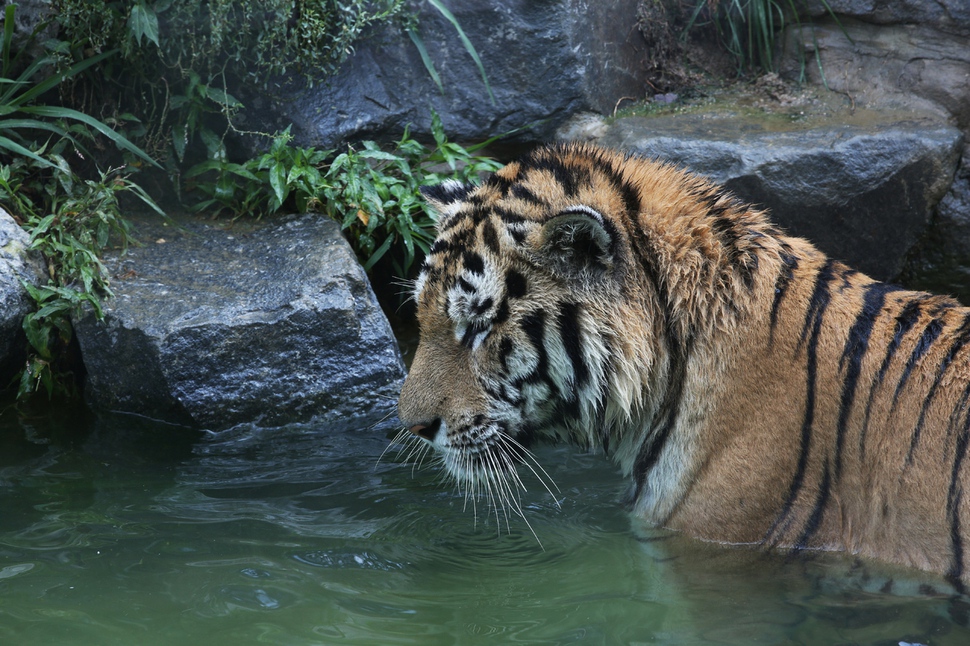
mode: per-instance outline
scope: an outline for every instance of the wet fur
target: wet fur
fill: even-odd
[[[841,550],[942,574],[961,591],[968,578],[966,548],[970,544],[967,455],[970,438],[970,311],[950,299],[883,284],[828,258],[805,240],[784,235],[760,212],[699,177],[665,165],[584,145],[546,148],[500,170],[477,188],[450,183],[428,192],[441,215],[439,234],[416,285],[421,341],[399,402],[400,419],[419,430],[440,451],[451,474],[467,482],[506,482],[525,454],[507,447],[544,437],[603,447],[632,479],[631,508],[648,522],[712,541],[804,549]]]

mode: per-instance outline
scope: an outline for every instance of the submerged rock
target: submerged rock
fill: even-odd
[[[103,322],[89,311],[74,324],[86,369],[85,396],[92,408],[133,413],[165,421],[217,430],[244,423],[268,427],[311,420],[344,422],[351,417],[374,421],[392,412],[405,370],[391,329],[356,258],[334,222],[322,216],[308,215],[275,219],[250,228],[221,226],[190,219],[167,225],[156,219],[135,219],[135,237],[144,244],[107,259],[115,297],[106,303]]]
[[[865,113],[860,110],[853,117],[826,123],[786,123],[770,118],[750,119],[736,113],[700,113],[617,119],[599,143],[680,165],[710,177],[745,200],[770,209],[772,219],[794,235],[806,237],[830,255],[881,280],[895,279],[902,271],[906,255],[927,230],[935,207],[952,182],[962,147],[962,134],[958,129],[938,121],[910,115]]]
[[[23,319],[33,308],[34,304],[21,281],[36,285],[47,283],[47,272],[40,254],[29,250],[30,241],[29,236],[4,209],[0,206],[0,389],[4,388],[21,368],[26,357],[26,339],[22,326]]]

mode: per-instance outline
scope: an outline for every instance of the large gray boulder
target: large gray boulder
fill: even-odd
[[[936,206],[951,184],[962,147],[961,131],[944,123],[926,119],[894,121],[891,115],[857,113],[850,123],[829,123],[801,129],[797,124],[780,129],[776,120],[745,119],[729,112],[618,119],[600,138],[601,144],[667,161],[705,175],[722,184],[742,198],[770,209],[772,219],[792,234],[808,238],[826,252],[881,280],[895,279],[902,271],[906,254],[926,231]]]
[[[114,298],[106,303],[104,321],[98,321],[90,310],[74,324],[86,368],[85,397],[94,409],[127,412],[176,423],[217,430],[244,423],[268,427],[311,420],[324,423],[358,419],[369,424],[393,412],[404,371],[396,341],[359,264],[335,223],[322,216],[306,215],[276,219],[253,228],[185,219],[176,226],[153,219],[137,218],[135,234],[144,244],[105,260],[113,275]]]
[[[40,254],[29,250],[29,236],[4,209],[0,206],[0,389],[5,388],[13,377],[23,366],[26,355],[26,340],[22,326],[24,316],[33,310],[34,304],[24,287],[22,281],[35,285],[45,284],[47,280],[47,271]]]
[[[636,28],[637,0],[592,3],[581,0],[550,0],[538,3],[531,0],[444,0],[479,54],[495,99],[492,103],[480,73],[451,23],[428,3],[420,3],[418,31],[441,78],[444,94],[436,87],[409,36],[398,26],[384,27],[359,44],[334,77],[322,81],[311,88],[290,86],[274,97],[240,88],[233,91],[247,103],[249,121],[264,130],[292,125],[299,144],[331,147],[350,138],[394,139],[411,123],[413,134],[429,136],[432,108],[439,114],[450,137],[459,141],[484,139],[532,124],[534,128],[520,136],[532,142],[547,139],[563,120],[579,110],[593,110],[608,114],[621,97],[644,97],[643,40]]]

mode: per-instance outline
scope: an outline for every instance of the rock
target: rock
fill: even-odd
[[[908,260],[904,273],[905,282],[931,291],[953,295],[966,304],[970,304],[970,150],[965,150],[960,167],[954,181],[946,195],[940,201],[935,218],[928,233]]]
[[[217,430],[245,423],[271,427],[305,420],[343,422],[348,418],[371,420],[392,413],[404,374],[403,363],[388,323],[357,260],[334,222],[320,215],[274,219],[249,229],[238,222],[231,228],[187,218],[176,226],[145,218],[135,219],[135,236],[145,244],[107,258],[115,297],[106,303],[104,320],[99,322],[90,311],[74,323],[86,370],[85,397],[93,409],[128,412],[175,423]]]
[[[5,0],[1,3],[4,8],[9,5],[16,4],[14,16],[14,28],[11,41],[11,52],[18,52],[25,47],[28,47],[32,58],[38,56],[43,53],[43,44],[49,39],[55,37],[58,29],[56,23],[52,21],[48,24],[38,33],[34,33],[36,28],[51,17],[51,0],[16,0],[14,4],[12,0]]]
[[[894,24],[925,25],[950,33],[970,35],[970,5],[964,0],[823,0],[807,0],[804,4],[805,14],[815,19],[825,18],[832,13],[880,25]]]
[[[809,81],[818,84],[827,83],[828,87],[844,94],[858,106],[893,104],[935,109],[945,116],[952,116],[965,134],[970,134],[970,49],[966,46],[970,32],[970,4],[962,0],[950,0],[951,12],[945,9],[946,2],[921,3],[926,7],[923,12],[916,12],[915,3],[882,3],[870,13],[853,13],[840,19],[841,27],[828,17],[821,17],[784,38],[791,48],[801,42],[806,60],[811,62],[817,54],[824,77],[816,64],[804,65]],[[797,56],[791,51],[784,57],[786,76],[793,77],[800,74],[801,64]]]
[[[809,80],[817,84],[825,83],[834,90],[843,94],[854,106],[895,105],[935,111],[944,118],[953,120],[963,132],[965,139],[970,139],[970,49],[966,46],[970,31],[970,4],[965,0],[827,0],[808,0],[804,13],[812,19],[786,34],[783,41],[788,47],[783,64],[789,77],[800,75],[802,64],[792,47],[801,47],[804,61],[818,58],[818,63],[803,66]],[[914,255],[904,273],[906,280],[916,285],[952,293],[970,304],[970,288],[966,280],[970,275],[970,203],[966,179],[958,178],[950,192],[942,199],[933,228]],[[831,15],[829,9],[839,17],[838,25]],[[970,158],[965,153],[963,169]]]
[[[409,123],[413,134],[430,139],[431,109],[438,112],[450,138],[460,141],[481,140],[531,125],[519,138],[534,142],[547,139],[564,119],[581,110],[610,112],[621,97],[644,97],[643,40],[635,28],[637,0],[597,3],[582,0],[555,0],[539,3],[522,0],[501,0],[494,2],[454,0],[445,2],[478,52],[496,100],[491,101],[480,73],[452,25],[429,3],[420,3],[418,30],[443,84],[444,94],[437,89],[409,36],[396,26],[385,27],[359,44],[335,76],[312,87],[287,88],[275,100],[241,87],[233,91],[249,106],[247,120],[264,130],[281,129],[292,123],[297,143],[328,148],[347,140],[370,138],[381,140],[397,138]]]
[[[30,237],[4,209],[0,206],[0,389],[4,389],[25,363],[27,342],[22,327],[23,317],[33,310],[34,303],[20,281],[25,281],[34,285],[46,284],[48,277],[43,261],[39,253],[29,250]]]
[[[881,280],[895,279],[903,269],[905,256],[928,227],[934,208],[952,181],[962,143],[961,132],[952,126],[926,119],[900,120],[859,110],[847,123],[828,123],[805,128],[766,119],[748,119],[733,113],[701,113],[618,119],[599,143],[670,162],[709,176],[745,200],[769,208],[772,219],[794,235],[806,237],[829,254]]]

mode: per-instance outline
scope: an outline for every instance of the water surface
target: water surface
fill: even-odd
[[[361,424],[339,429],[304,426],[272,430],[235,430],[214,437],[125,417],[89,421],[79,415],[18,419],[9,414],[0,419],[0,644],[202,644],[206,646],[257,644],[779,644],[968,644],[970,604],[942,593],[907,593],[898,572],[864,569],[846,558],[819,556],[789,558],[706,544],[635,527],[621,505],[624,483],[606,459],[567,447],[539,447],[537,455],[561,489],[554,498],[530,481],[522,502],[535,536],[520,518],[496,518],[479,502],[476,514],[433,465],[414,469],[392,451],[377,463],[387,444],[386,433]],[[876,591],[890,576],[901,594],[889,595]]]

